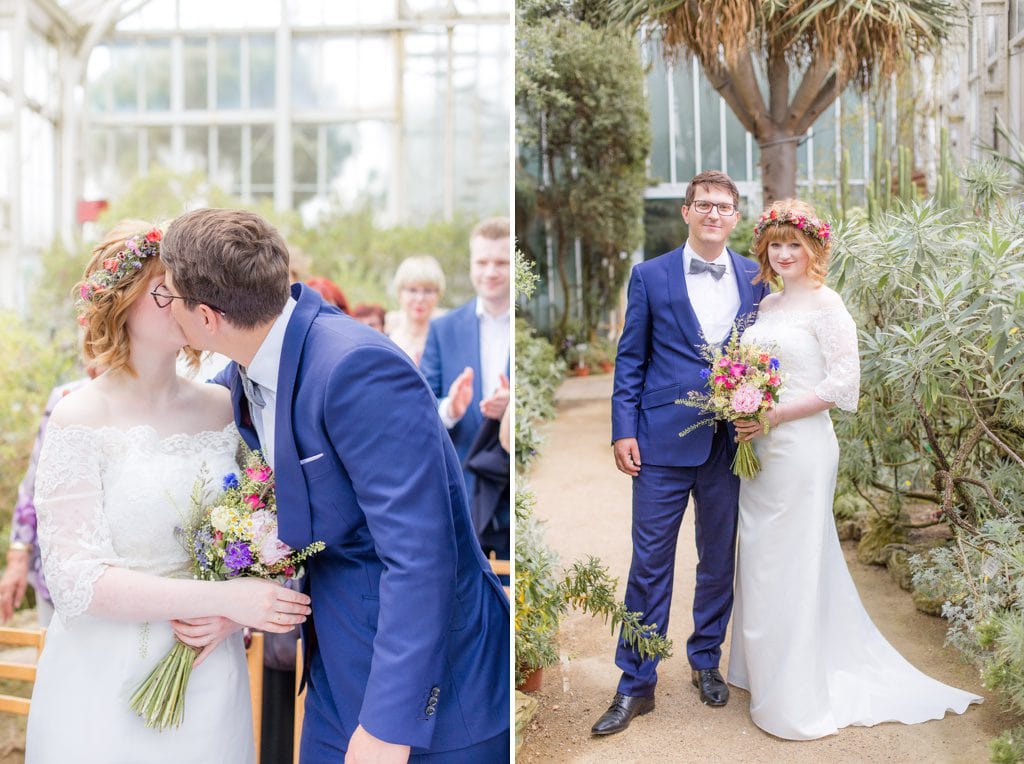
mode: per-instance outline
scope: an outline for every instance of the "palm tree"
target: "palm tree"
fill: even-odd
[[[797,143],[824,110],[851,84],[863,90],[901,70],[915,54],[936,50],[962,12],[960,0],[806,0],[794,2],[775,0],[609,0],[609,16],[612,21],[659,32],[664,54],[671,62],[682,53],[697,56],[709,81],[760,146],[764,203],[796,195]]]

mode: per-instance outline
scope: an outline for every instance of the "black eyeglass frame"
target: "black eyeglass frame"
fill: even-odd
[[[149,293],[153,298],[157,308],[164,309],[170,306],[171,302],[176,299],[183,300],[187,298],[180,296],[172,295],[167,293],[154,290]],[[213,310],[223,316],[227,315],[226,311],[214,305],[207,302],[200,302]],[[161,305],[161,299],[166,301]]]
[[[695,200],[689,207],[693,209],[700,214],[705,215],[710,214],[713,207],[721,217],[730,217],[739,214],[739,206],[733,203],[714,203],[707,200]],[[707,211],[702,211],[696,207],[699,203],[709,205]],[[727,213],[719,208],[723,205],[732,207],[732,211]]]

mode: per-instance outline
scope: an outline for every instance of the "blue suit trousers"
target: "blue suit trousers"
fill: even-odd
[[[696,543],[698,558],[693,606],[694,631],[687,642],[687,655],[692,669],[718,668],[721,650],[732,609],[739,485],[739,478],[732,474],[731,463],[735,452],[732,429],[719,423],[713,437],[710,455],[704,464],[694,467],[659,466],[648,462],[654,455],[641,453],[642,467],[639,475],[633,479],[632,560],[624,602],[630,611],[643,611],[645,623],[656,623],[660,634],[667,633],[671,604],[676,547],[680,526],[691,492],[695,503]],[[615,662],[623,672],[617,692],[632,696],[653,695],[657,679],[657,659],[642,659],[620,638]]]

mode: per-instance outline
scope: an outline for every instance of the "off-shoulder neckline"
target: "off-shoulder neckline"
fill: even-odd
[[[154,426],[147,424],[139,424],[124,428],[113,425],[106,425],[96,426],[81,424],[74,424],[66,425],[54,422],[48,423],[48,429],[66,431],[80,430],[84,432],[112,433],[126,437],[136,434],[142,434],[148,436],[160,445],[180,439],[187,440],[195,440],[210,436],[229,435],[238,435],[235,422],[231,421],[219,430],[204,430],[193,433],[177,433],[161,436]]]

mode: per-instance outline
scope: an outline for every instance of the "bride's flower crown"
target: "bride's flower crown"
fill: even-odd
[[[142,268],[144,259],[159,256],[162,233],[157,227],[143,234],[138,234],[125,240],[124,249],[102,261],[102,267],[93,272],[79,287],[80,313],[85,307],[84,303],[92,302],[96,295],[112,287],[129,275]]]
[[[780,213],[777,209],[771,209],[761,215],[753,230],[753,240],[756,242],[766,228],[771,225],[792,225],[819,242],[824,246],[828,243],[831,232],[829,224],[816,218],[799,214],[791,210],[786,210]]]

